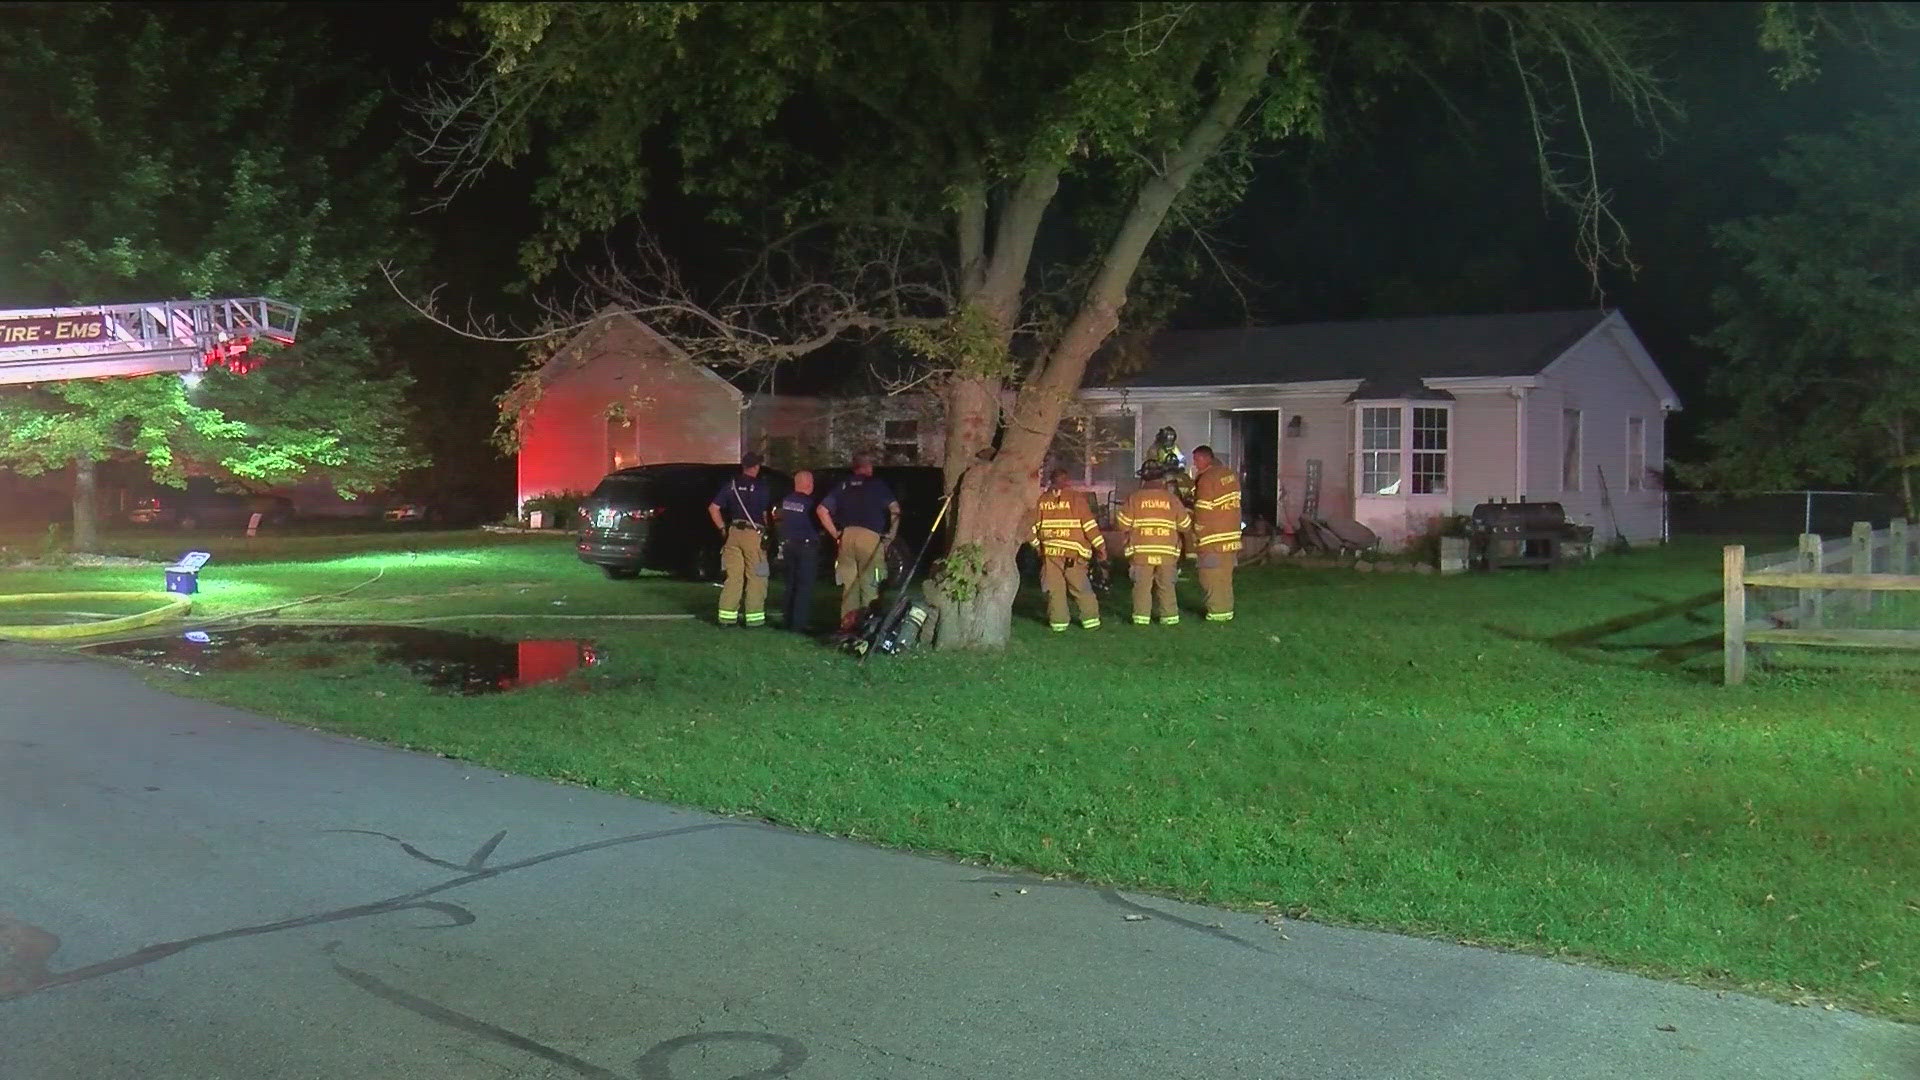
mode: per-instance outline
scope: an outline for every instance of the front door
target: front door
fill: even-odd
[[[1232,455],[1227,464],[1239,474],[1242,488],[1243,517],[1249,530],[1263,522],[1270,530],[1281,520],[1280,463],[1280,412],[1276,409],[1233,410],[1228,416],[1229,443],[1227,449]]]

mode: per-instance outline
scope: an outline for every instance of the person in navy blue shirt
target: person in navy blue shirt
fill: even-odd
[[[766,618],[764,609],[769,568],[763,544],[773,495],[767,481],[760,476],[761,455],[751,452],[743,455],[740,474],[716,492],[709,505],[709,515],[722,537],[721,561],[725,579],[719,603],[718,623],[728,627],[740,619],[748,628],[764,625]]]
[[[787,582],[782,605],[786,628],[795,632],[808,633],[813,603],[813,592],[817,577],[822,534],[816,515],[817,500],[815,495],[813,473],[803,470],[793,476],[793,490],[780,501],[773,513]]]
[[[864,611],[878,597],[885,574],[885,551],[897,534],[902,508],[886,483],[875,477],[871,456],[861,455],[853,460],[853,475],[844,481],[819,504],[817,518],[837,543],[836,582],[842,586],[841,619],[845,625],[851,613]]]

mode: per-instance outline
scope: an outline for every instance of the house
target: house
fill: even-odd
[[[1135,370],[1118,372],[1079,393],[1081,407],[1116,438],[1131,430],[1134,461],[1162,426],[1176,429],[1182,451],[1207,443],[1241,474],[1245,517],[1289,524],[1310,508],[1321,517],[1352,517],[1375,529],[1387,547],[1403,546],[1443,516],[1468,513],[1477,503],[1504,498],[1558,501],[1572,520],[1640,542],[1662,539],[1665,420],[1681,403],[1619,311],[1561,311],[1524,314],[1421,318],[1165,333],[1154,339]]]
[[[740,460],[744,393],[709,368],[691,361],[684,353],[635,317],[608,312],[590,324],[551,357],[536,374],[537,399],[522,412],[516,507],[544,492],[589,491],[610,471],[638,464],[673,462],[726,463]]]
[[[1388,548],[1402,546],[1443,518],[1498,498],[1558,501],[1574,521],[1642,543],[1663,537],[1665,418],[1681,404],[1621,313],[1594,310],[1403,319],[1162,333],[1133,367],[1108,371],[1069,405],[1050,460],[1108,507],[1133,489],[1136,467],[1160,428],[1173,427],[1183,452],[1208,443],[1241,475],[1247,521],[1290,524],[1303,514],[1354,518],[1374,528]],[[551,490],[589,490],[607,470],[650,461],[733,462],[749,447],[783,470],[841,462],[856,451],[876,451],[890,464],[940,465],[945,440],[937,401],[926,395],[831,397],[747,395],[629,316],[611,315],[589,327],[541,370],[541,397],[528,411],[519,466],[520,500]]]
[[[744,445],[762,453],[770,466],[788,471],[831,464],[844,465],[855,452],[875,453],[879,464],[939,466],[943,460],[945,431],[940,402],[930,394],[868,395],[842,397],[755,395],[747,400],[742,419]]]

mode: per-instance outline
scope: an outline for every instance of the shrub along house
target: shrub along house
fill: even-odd
[[[1573,522],[1594,525],[1597,536],[1610,536],[1615,522],[1632,542],[1656,541],[1663,536],[1663,495],[1657,480],[1664,462],[1665,420],[1681,403],[1619,312],[1575,311],[1504,315],[1422,318],[1164,333],[1153,339],[1137,369],[1113,375],[1078,395],[1083,409],[1116,434],[1131,428],[1135,461],[1162,426],[1176,428],[1182,452],[1209,443],[1241,474],[1246,519],[1291,524],[1313,498],[1320,517],[1352,517],[1375,529],[1387,547],[1401,547],[1445,516],[1468,513],[1476,503],[1504,498],[1559,501]]]

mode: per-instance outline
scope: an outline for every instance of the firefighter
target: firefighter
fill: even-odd
[[[817,509],[817,518],[838,546],[835,567],[836,582],[842,586],[841,623],[845,630],[879,597],[886,574],[886,551],[898,533],[902,507],[885,481],[875,477],[872,457],[863,454],[853,460],[853,473],[822,500]]]
[[[1199,581],[1204,596],[1206,621],[1227,622],[1233,619],[1234,607],[1232,585],[1233,573],[1242,544],[1241,495],[1238,477],[1216,458],[1208,446],[1194,449],[1192,456],[1195,469],[1192,536]]]
[[[1088,577],[1088,562],[1105,557],[1105,540],[1084,495],[1066,486],[1070,475],[1066,469],[1055,469],[1050,475],[1050,484],[1037,503],[1033,527],[1033,540],[1042,558],[1042,587],[1048,599],[1049,627],[1059,633],[1069,626],[1069,598],[1080,614],[1080,626],[1091,631],[1100,627],[1099,607]]]
[[[769,565],[763,545],[772,495],[768,482],[759,476],[763,459],[758,453],[748,452],[742,456],[740,474],[719,489],[709,503],[709,516],[722,536],[721,563],[725,577],[718,608],[718,621],[721,626],[732,626],[738,619],[748,627],[764,626]]]
[[[1132,578],[1132,623],[1149,626],[1155,613],[1161,625],[1176,625],[1180,621],[1175,598],[1175,581],[1182,539],[1193,523],[1187,510],[1172,489],[1170,480],[1160,467],[1151,464],[1140,469],[1142,484],[1130,497],[1118,515],[1117,522],[1125,534],[1124,550]]]
[[[804,634],[809,632],[814,584],[817,578],[821,530],[816,515],[817,502],[812,472],[803,470],[793,474],[793,490],[781,500],[774,512],[774,522],[778,536],[786,581],[783,608],[786,629]]]
[[[1191,508],[1193,500],[1193,481],[1185,458],[1179,450],[1176,430],[1169,426],[1160,429],[1138,473],[1139,479],[1146,480],[1148,472],[1157,472],[1185,506]]]

